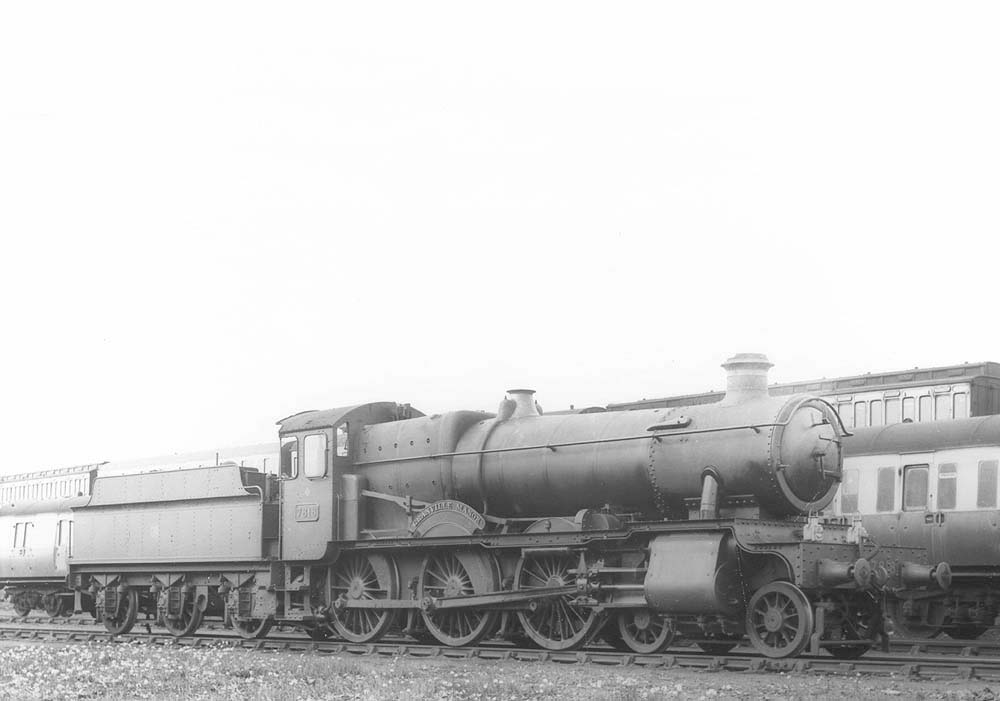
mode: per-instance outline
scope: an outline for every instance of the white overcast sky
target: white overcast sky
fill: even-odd
[[[0,435],[3,473],[275,440],[274,420],[297,411],[379,400],[407,401],[429,413],[461,408],[494,409],[509,386],[533,386],[543,407],[556,408],[722,388],[721,362],[737,351],[765,352],[774,363],[772,382],[1000,358],[997,306],[1000,214],[1000,10],[995,3],[270,3],[9,2],[0,8]]]

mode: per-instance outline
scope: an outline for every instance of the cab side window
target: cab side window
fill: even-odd
[[[916,510],[924,510],[927,506],[929,465],[924,464],[920,465],[909,465],[904,468],[904,482],[903,486],[904,492],[903,510],[907,511]]]
[[[303,442],[304,456],[304,473],[306,477],[314,479],[324,477],[327,472],[327,438],[326,434],[313,434],[305,437]]]
[[[344,423],[336,428],[336,457],[349,457],[349,423]]]
[[[281,439],[280,456],[280,477],[284,479],[294,479],[298,473],[298,439],[295,437],[287,437]]]

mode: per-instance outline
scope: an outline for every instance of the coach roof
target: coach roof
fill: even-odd
[[[864,455],[929,452],[953,448],[989,445],[1000,445],[1000,414],[974,418],[915,423],[902,423],[885,426],[854,429],[852,435],[844,439],[845,457]]]

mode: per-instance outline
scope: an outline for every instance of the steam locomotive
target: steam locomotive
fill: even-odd
[[[193,634],[206,615],[220,615],[245,638],[265,636],[274,623],[299,626],[313,635],[368,644],[393,631],[451,646],[468,646],[494,635],[551,650],[572,650],[598,638],[637,653],[657,653],[682,635],[714,653],[726,652],[745,638],[767,657],[791,657],[809,648],[848,658],[864,654],[883,634],[880,600],[913,601],[950,585],[949,565],[929,563],[923,547],[876,546],[865,540],[860,524],[824,524],[815,514],[831,503],[842,477],[844,425],[828,402],[812,396],[769,397],[766,357],[746,353],[727,360],[728,394],[717,404],[630,411],[595,411],[542,415],[530,390],[510,390],[496,413],[457,411],[427,416],[408,405],[385,402],[297,414],[279,421],[280,473],[275,476],[233,465],[132,474],[93,474],[90,496],[72,505],[72,554],[64,560],[39,558],[51,542],[30,547],[22,538],[0,562],[0,581],[22,609],[46,602],[56,609],[90,610],[113,634],[130,631],[140,613],[156,618],[177,636]],[[2,522],[68,510],[5,502],[0,508]],[[19,559],[55,563],[26,573]]]
[[[942,632],[959,639],[976,638],[992,626],[1000,612],[1000,519],[998,515],[1000,448],[1000,416],[995,415],[966,419],[913,423],[858,429],[844,442],[845,462],[843,485],[831,508],[836,515],[861,518],[871,537],[880,543],[925,548],[931,557],[946,557],[953,570],[953,583],[948,591],[931,592],[911,600],[890,600],[888,613],[898,634],[907,637],[930,637]]]

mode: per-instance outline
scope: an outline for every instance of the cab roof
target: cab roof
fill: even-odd
[[[334,427],[346,421],[360,421],[365,424],[372,424],[424,416],[424,414],[406,404],[401,405],[393,402],[375,402],[370,403],[324,410],[314,410],[304,411],[284,418],[278,421],[279,435],[308,430],[314,430]]]

